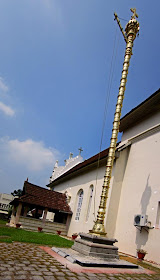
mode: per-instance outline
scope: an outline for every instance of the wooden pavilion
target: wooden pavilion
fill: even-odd
[[[19,225],[23,228],[31,230],[35,230],[39,227],[43,228],[43,231],[48,232],[56,233],[57,231],[61,231],[63,235],[67,234],[68,227],[71,219],[72,212],[68,204],[66,194],[46,189],[39,186],[33,184],[25,180],[23,188],[22,196],[13,200],[10,204],[13,205],[12,213],[10,221],[10,226],[14,226]]]

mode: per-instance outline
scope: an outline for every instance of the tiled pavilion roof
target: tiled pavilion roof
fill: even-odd
[[[16,198],[9,204],[15,205],[21,202],[26,205],[38,206],[41,208],[49,208],[47,209],[53,211],[57,210],[63,212],[72,214],[72,212],[69,205],[68,206],[66,195],[63,193],[58,192],[46,189],[33,184],[27,181],[25,181],[24,184],[22,196],[18,198]]]

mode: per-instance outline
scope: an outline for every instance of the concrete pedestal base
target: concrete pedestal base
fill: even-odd
[[[118,268],[135,269],[140,268],[136,265],[123,260],[113,259],[103,259],[90,256],[87,256],[69,248],[62,248],[52,247],[52,250],[60,256],[62,257],[73,264],[77,264],[84,267],[95,267]]]
[[[73,246],[72,245],[72,249],[86,256],[89,256],[98,258],[110,261],[114,260],[119,259],[118,252],[118,247],[117,247],[113,245],[113,244],[118,241],[115,239],[107,239],[109,238],[93,235],[91,234],[79,233],[80,236],[81,237],[76,239]]]
[[[91,267],[100,267],[121,268],[138,268],[138,266],[134,264],[121,260],[119,260],[118,249],[119,248],[113,245],[118,240],[114,239],[110,239],[103,237],[90,234],[80,233],[79,232],[80,238],[76,239],[72,248],[68,249],[56,248],[54,247],[51,249],[62,257],[65,258],[72,263],[79,264],[80,266]]]

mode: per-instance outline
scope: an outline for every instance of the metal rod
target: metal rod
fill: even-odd
[[[125,33],[126,32],[124,32],[119,19],[116,13],[114,13],[115,19],[113,20],[116,20],[119,26],[124,38],[124,39],[127,44],[127,39]]]

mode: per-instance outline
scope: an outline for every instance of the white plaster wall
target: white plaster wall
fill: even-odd
[[[144,133],[143,138],[136,138],[132,143],[132,145],[120,151],[120,156],[117,160],[112,172],[112,176],[106,210],[107,216],[105,220],[106,232],[108,233],[108,237],[114,237],[118,239],[118,246],[120,251],[136,256],[136,249],[141,247],[147,251],[146,259],[160,263],[160,229],[150,229],[149,234],[144,230],[140,233],[133,225],[134,219],[134,215],[139,214],[147,214],[152,226],[155,226],[156,222],[158,203],[160,200],[160,132],[153,131],[153,135],[145,134]],[[105,170],[105,166],[99,168],[97,183],[95,194],[96,176],[96,168],[92,171],[88,169],[86,172],[76,177],[69,179],[55,187],[55,191],[63,192],[67,191],[71,198],[70,204],[73,214],[69,228],[68,235],[71,236],[73,232],[88,232],[93,226],[93,221],[96,217],[99,204]],[[160,113],[156,113],[154,116],[144,120],[136,126],[125,131],[121,141],[127,140],[158,124],[160,119]],[[80,189],[83,189],[84,195],[81,214],[79,221],[75,221],[75,216],[77,205],[77,194]],[[94,193],[91,206],[90,214],[88,222],[86,222],[86,218],[89,198],[89,189],[90,185],[94,185]],[[95,212],[94,209],[94,196],[95,198]]]
[[[135,136],[136,135],[143,132],[144,131],[160,123],[160,112],[156,112],[153,116],[150,116],[141,122],[137,124],[133,127],[129,128],[123,133],[121,141],[123,142],[124,141]]]
[[[58,161],[57,161],[53,170],[52,175],[50,178],[50,182],[51,182],[62,175],[63,174],[78,164],[84,161],[83,160],[83,159],[81,155],[79,153],[79,155],[73,158],[71,156],[70,158],[66,160],[66,162],[65,166],[58,166]]]
[[[149,234],[144,230],[140,233],[133,225],[134,215],[139,214],[147,214],[152,226],[155,226],[157,213],[158,203],[160,200],[160,132],[134,143],[131,147],[123,181],[118,216],[115,235],[118,241],[119,250],[136,256],[136,249],[140,247],[145,249],[148,253],[146,256],[147,259],[160,263],[160,229],[153,229],[149,230]]]
[[[118,212],[119,208],[119,204],[121,195],[122,185],[125,172],[126,164],[127,166],[128,157],[130,149],[130,146],[127,147],[127,148],[122,151],[119,155],[119,157],[116,161],[115,163],[115,167],[114,174],[112,174],[112,181],[113,181],[111,190],[110,191],[110,200],[108,204],[107,202],[108,210],[106,220],[106,230],[108,238],[116,238],[115,232],[117,219]]]
[[[80,232],[84,232],[86,233],[93,228],[93,221],[95,220],[97,216],[97,212],[99,205],[101,192],[102,190],[103,180],[105,172],[105,166],[99,168],[98,172],[97,181],[97,186],[96,183],[96,172],[97,172],[96,168],[80,175],[64,182],[55,187],[54,190],[57,191],[63,192],[67,191],[68,193],[71,197],[70,203],[69,204],[73,213],[71,221],[68,232],[69,237],[70,236],[75,232],[79,233]],[[75,216],[77,207],[77,194],[80,189],[83,189],[84,193],[83,200],[80,217],[80,220],[78,221],[75,220]],[[90,212],[88,221],[86,221],[89,200],[90,194],[90,186],[92,185],[94,186],[94,190],[92,199]],[[110,190],[109,195],[107,207],[106,211],[108,208],[110,197]],[[113,177],[111,181],[111,187],[112,185]],[[94,201],[95,203],[95,208],[94,205]]]

